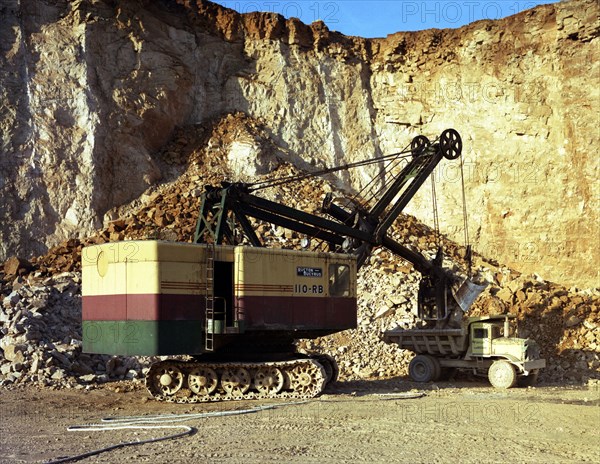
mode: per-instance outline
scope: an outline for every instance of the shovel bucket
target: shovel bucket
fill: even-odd
[[[465,279],[460,285],[457,290],[453,290],[453,295],[455,299],[460,306],[463,312],[467,312],[473,303],[484,289],[487,287],[487,283],[483,285],[479,285],[467,279]]]

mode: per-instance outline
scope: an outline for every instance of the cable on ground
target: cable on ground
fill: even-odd
[[[260,406],[248,409],[209,412],[193,414],[137,416],[113,417],[100,419],[102,423],[69,426],[66,431],[75,432],[92,432],[118,430],[135,429],[153,430],[158,429],[182,429],[182,431],[167,436],[120,443],[69,457],[61,457],[57,459],[45,462],[44,464],[58,464],[77,461],[106,452],[129,446],[140,445],[189,436],[196,432],[196,428],[186,425],[161,425],[167,423],[181,422],[211,417],[221,417],[254,413],[286,406],[304,404],[308,401],[302,401]]]

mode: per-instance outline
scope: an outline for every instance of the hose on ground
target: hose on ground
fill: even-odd
[[[140,445],[189,436],[196,432],[195,428],[187,425],[179,424],[161,425],[167,423],[173,423],[212,417],[221,417],[254,413],[286,406],[303,404],[308,401],[302,401],[260,406],[248,409],[207,412],[194,414],[135,416],[113,417],[100,419],[102,423],[69,426],[66,431],[77,432],[91,432],[134,429],[154,430],[159,429],[182,429],[182,431],[166,436],[120,443],[69,457],[61,457],[54,460],[44,462],[44,464],[57,464],[77,461],[106,452],[129,446]]]

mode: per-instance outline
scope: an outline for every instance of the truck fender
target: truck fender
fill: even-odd
[[[493,361],[498,360],[505,360],[509,362],[515,366],[518,372],[518,374],[522,374],[524,372],[523,369],[523,363],[515,357],[510,355],[499,355],[489,358]]]

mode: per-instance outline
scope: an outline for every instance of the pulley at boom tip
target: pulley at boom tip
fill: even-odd
[[[335,172],[366,166],[384,161],[390,161],[395,159],[421,156],[430,147],[440,151],[445,158],[451,160],[457,159],[462,154],[462,140],[459,134],[455,129],[450,128],[443,131],[439,137],[432,143],[426,136],[419,135],[414,138],[409,145],[399,152],[346,164],[341,166],[327,168],[313,172],[272,179],[246,184],[250,192],[267,188],[294,182]]]

